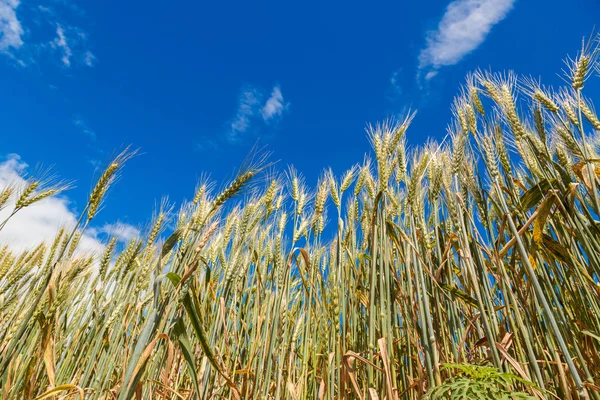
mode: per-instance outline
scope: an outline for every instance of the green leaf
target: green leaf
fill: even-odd
[[[538,204],[552,187],[556,187],[556,179],[549,180],[541,180],[538,184],[533,186],[527,191],[523,195],[520,200],[521,206],[523,211],[528,210]]]
[[[188,293],[184,297],[182,301],[183,304],[192,326],[204,352],[210,363],[217,371],[221,372],[221,371],[214,358],[213,353],[208,343],[207,337],[202,326],[201,319],[198,312],[194,306],[192,299]],[[175,273],[171,272],[166,274],[167,277],[175,287],[177,287],[182,278]]]
[[[177,284],[178,285],[182,278],[177,274],[173,272],[170,272],[166,274],[166,276],[176,288]]]
[[[163,257],[170,252],[179,240],[183,232],[183,230],[181,229],[177,229],[167,238],[163,246],[161,254],[161,258]]]
[[[186,331],[185,326],[182,319],[178,318],[174,326],[173,331],[175,335],[180,348],[185,360],[188,367],[189,372],[193,382],[196,394],[196,398],[199,398],[200,394],[200,389],[197,376],[196,369],[195,361],[192,348],[188,339]]]
[[[466,293],[453,286],[446,284],[443,283],[439,285],[445,290],[452,294],[454,297],[458,298],[466,303],[471,306],[475,308],[479,309],[479,307],[477,301]]]
[[[543,236],[543,245],[545,249],[557,259],[562,262],[568,265],[573,266],[573,261],[570,256],[568,250],[550,236],[545,234]]]

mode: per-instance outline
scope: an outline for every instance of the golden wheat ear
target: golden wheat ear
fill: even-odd
[[[87,221],[91,220],[95,217],[108,190],[119,178],[119,174],[126,162],[138,154],[138,150],[132,150],[128,147],[120,153],[110,162],[108,166],[103,172],[96,183],[90,194],[87,206]]]

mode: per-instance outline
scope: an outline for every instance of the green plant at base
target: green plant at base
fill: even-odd
[[[441,369],[444,370],[458,370],[458,374],[450,377],[441,385],[429,391],[423,398],[423,400],[515,400],[534,400],[536,398],[524,392],[516,392],[511,390],[518,382],[531,388],[536,389],[534,384],[509,373],[501,373],[497,368],[490,366],[481,366],[469,364],[444,364]]]

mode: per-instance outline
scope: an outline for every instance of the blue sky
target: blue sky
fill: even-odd
[[[407,135],[410,146],[443,137],[451,116],[450,106],[467,72],[479,67],[534,75],[549,84],[559,84],[563,58],[576,53],[583,37],[590,34],[600,15],[600,6],[596,0],[492,0],[344,2],[340,1],[176,2],[136,1],[0,0],[0,125],[2,132],[0,157],[25,171],[24,165],[50,164],[61,177],[77,180],[77,187],[68,193],[68,210],[82,209],[98,168],[129,143],[144,154],[129,162],[119,183],[111,192],[99,220],[140,226],[149,218],[156,203],[165,194],[175,203],[192,196],[197,179],[205,171],[219,182],[231,176],[255,142],[266,145],[282,172],[291,163],[313,184],[324,167],[332,167],[337,174],[359,161],[369,149],[364,126],[413,108],[419,111]]]

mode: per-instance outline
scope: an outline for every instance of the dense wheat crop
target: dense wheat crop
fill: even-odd
[[[313,190],[293,168],[278,175],[261,155],[250,160],[233,181],[221,188],[203,179],[191,200],[174,213],[164,202],[155,214],[145,235],[121,247],[111,238],[101,255],[77,251],[78,242],[132,153],[126,151],[112,161],[97,182],[76,228],[61,230],[53,241],[18,254],[5,245],[0,252],[0,398],[10,398],[170,399],[185,398],[270,399],[408,398],[456,396],[473,381],[503,381],[506,396],[571,399],[600,397],[600,121],[584,87],[598,70],[598,42],[591,41],[572,61],[568,59],[564,87],[553,90],[532,79],[480,71],[470,76],[453,105],[454,118],[443,141],[407,150],[405,134],[415,114],[368,127],[373,157],[337,176],[327,169]],[[30,177],[22,188],[9,185],[0,190],[0,207],[14,207],[14,214],[65,187]],[[469,398],[486,398],[483,382]]]

